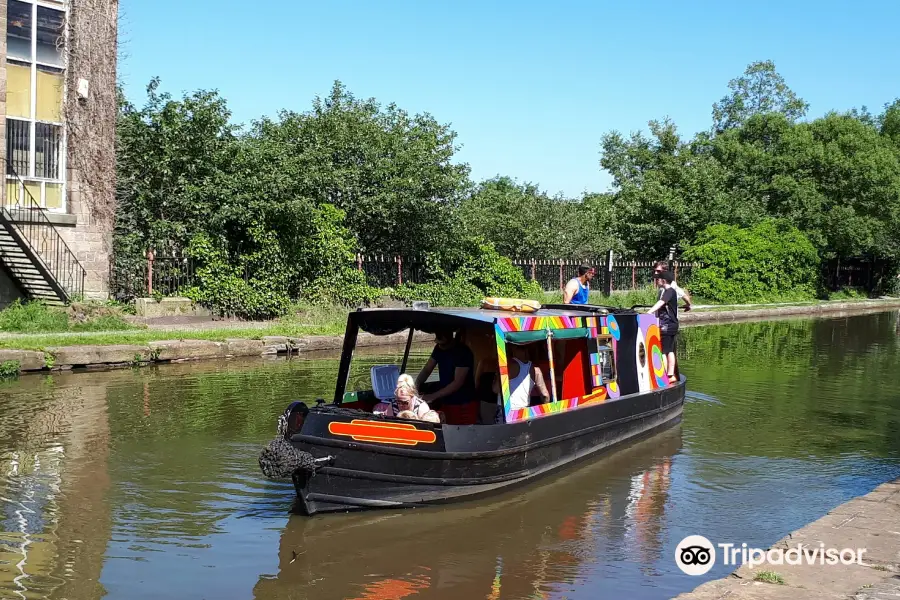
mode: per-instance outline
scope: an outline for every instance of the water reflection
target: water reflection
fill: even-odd
[[[33,378],[42,393],[37,399],[19,387],[7,384],[0,388],[0,490],[0,593],[18,598],[73,597],[99,597],[98,581],[109,530],[109,514],[104,500],[108,485],[106,462],[108,454],[108,425],[105,402],[105,386],[89,385],[85,379],[53,378]]]
[[[658,559],[664,510],[668,496],[670,463],[681,446],[681,429],[677,427],[552,480],[484,502],[471,503],[450,509],[433,509],[352,515],[336,515],[319,518],[292,517],[282,533],[279,547],[277,576],[261,578],[254,590],[255,598],[290,598],[305,588],[309,597],[396,600],[413,595],[420,598],[508,598],[543,597],[580,580],[584,564],[610,552],[647,546],[628,558],[648,567]]]

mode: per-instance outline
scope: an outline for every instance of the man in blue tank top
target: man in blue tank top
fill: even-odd
[[[589,283],[593,278],[595,271],[593,267],[583,265],[578,267],[578,276],[571,279],[566,285],[564,291],[564,304],[587,304],[589,297]]]

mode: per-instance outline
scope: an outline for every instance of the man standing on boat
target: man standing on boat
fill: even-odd
[[[595,271],[593,267],[583,265],[578,267],[578,276],[571,279],[566,285],[564,289],[564,304],[578,304],[580,305],[587,304],[589,297],[589,283],[593,278]]]
[[[673,279],[670,285],[672,289],[676,292],[676,296],[678,300],[684,300],[685,304],[684,309],[687,312],[691,310],[691,297],[687,292],[687,291],[680,287],[675,279]],[[669,271],[669,264],[665,261],[659,261],[655,264],[654,271],[654,275],[659,275],[665,271]],[[660,288],[660,299],[664,289]]]
[[[669,383],[677,383],[675,350],[676,346],[676,337],[679,327],[677,312],[678,308],[678,300],[676,292],[671,285],[674,280],[672,273],[667,271],[654,273],[654,282],[661,289],[660,299],[646,312],[656,315],[659,320],[659,324],[662,340],[662,350],[665,360]]]

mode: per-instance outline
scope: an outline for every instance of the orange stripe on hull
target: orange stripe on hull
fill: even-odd
[[[433,431],[416,428],[413,424],[397,423],[388,423],[355,419],[349,423],[336,421],[330,422],[328,426],[329,432],[334,435],[349,436],[355,441],[406,445],[416,445],[420,443],[435,443],[436,435]]]

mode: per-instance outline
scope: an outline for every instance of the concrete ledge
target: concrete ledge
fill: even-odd
[[[716,310],[684,312],[679,310],[679,320],[685,324],[690,323],[726,322],[732,321],[792,316],[814,316],[823,314],[842,313],[862,313],[872,310],[882,310],[894,307],[900,308],[900,298],[886,298],[882,299],[851,302],[835,302],[812,305],[783,306],[759,309]]]
[[[69,368],[92,365],[123,364],[150,360],[150,349],[143,345],[111,345],[105,346],[75,345],[73,346],[51,347],[46,350],[52,357],[53,368]]]
[[[0,363],[11,361],[17,361],[20,365],[20,371],[31,371],[40,370],[45,367],[45,356],[43,352],[34,351],[12,350],[0,350]]]
[[[54,212],[47,210],[42,210],[43,213],[53,226],[73,227],[77,225],[77,216],[73,214]],[[22,222],[22,220],[16,219],[14,217],[13,222]],[[10,214],[17,214],[14,212]]]

